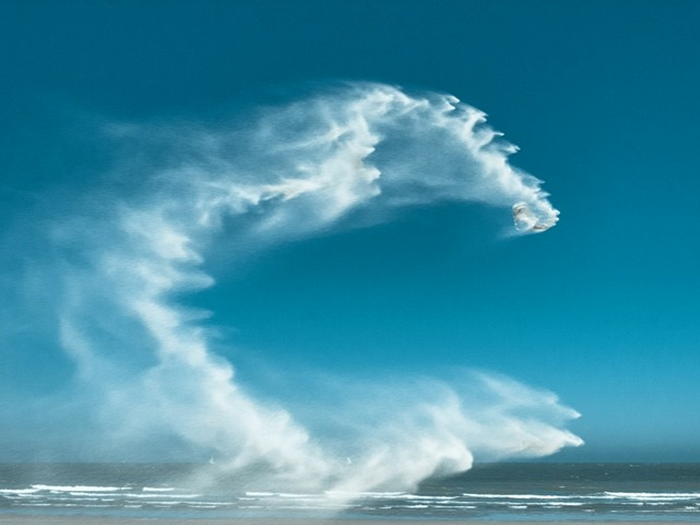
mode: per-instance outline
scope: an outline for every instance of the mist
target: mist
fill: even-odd
[[[465,372],[457,382],[431,378],[400,378],[357,385],[342,379],[327,382],[313,417],[302,417],[303,407],[287,406],[284,400],[259,399],[244,388],[236,376],[236,365],[212,350],[208,312],[184,306],[183,297],[217,284],[205,265],[212,256],[227,259],[230,271],[273,246],[368,223],[387,221],[407,208],[435,206],[442,202],[478,203],[503,210],[504,236],[541,232],[555,225],[559,215],[536,178],[510,165],[509,156],[517,150],[486,124],[485,114],[450,95],[428,92],[411,94],[390,85],[355,83],[327,89],[286,105],[260,108],[227,124],[108,122],[104,134],[126,152],[120,162],[69,207],[41,222],[46,250],[32,252],[16,309],[24,311],[41,299],[41,332],[55,339],[75,372],[61,394],[42,402],[45,411],[58,406],[67,419],[80,417],[89,431],[62,434],[60,447],[81,449],[87,458],[137,458],[166,444],[171,461],[183,457],[217,458],[217,476],[256,469],[255,483],[351,492],[381,489],[406,490],[432,475],[446,475],[470,469],[474,461],[543,456],[583,442],[565,426],[579,414],[562,404],[554,394],[493,373]],[[312,379],[299,376],[300,387]]]

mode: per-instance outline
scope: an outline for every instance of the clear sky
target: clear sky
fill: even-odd
[[[300,389],[321,396],[323,377],[353,384],[400,377],[454,377],[469,369],[489,371],[553,393],[583,416],[563,425],[587,442],[583,447],[568,447],[552,458],[564,461],[700,461],[700,308],[697,140],[700,135],[700,3],[693,1],[361,1],[45,2],[0,0],[0,265],[0,460],[72,458],[81,447],[73,434],[92,391],[81,378],[116,383],[152,366],[153,355],[133,349],[148,339],[163,344],[167,312],[139,302],[130,317],[113,298],[132,287],[104,269],[122,244],[140,261],[125,236],[142,224],[114,204],[118,200],[139,211],[160,191],[158,175],[177,158],[180,166],[207,164],[189,150],[211,130],[248,140],[245,127],[263,107],[283,107],[344,81],[401,87],[408,93],[448,93],[488,114],[488,123],[521,149],[509,162],[539,178],[561,216],[557,226],[541,234],[505,237],[500,228],[511,219],[508,206],[438,200],[370,219],[350,215],[341,226],[321,227],[302,236],[283,231],[263,247],[236,233],[236,217],[224,219],[214,240],[208,238],[198,268],[217,282],[209,288],[189,287],[167,301],[209,310],[212,317],[195,322],[217,332],[207,337],[208,353],[233,364],[238,382],[259,402],[301,408]],[[152,391],[101,391],[115,411]],[[242,147],[251,165],[273,154]],[[209,447],[207,440],[179,428],[179,438]],[[430,156],[417,167],[426,180],[432,177]],[[93,415],[90,429],[100,426],[105,415]],[[122,428],[144,425],[126,417]],[[202,341],[188,331],[193,346]]]

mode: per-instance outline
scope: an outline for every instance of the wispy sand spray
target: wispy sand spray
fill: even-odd
[[[138,182],[140,190],[131,196],[108,199],[96,192],[96,205],[73,218],[54,222],[52,242],[57,246],[79,239],[80,258],[62,262],[55,289],[62,347],[76,364],[82,387],[95,400],[106,447],[136,447],[168,437],[178,444],[174,450],[196,450],[203,457],[217,457],[216,476],[256,472],[257,482],[323,488],[342,494],[380,488],[407,489],[433,473],[448,474],[469,469],[475,457],[496,458],[545,455],[582,441],[563,427],[577,412],[561,405],[555,395],[494,375],[472,374],[464,380],[480,395],[470,397],[464,388],[437,381],[426,381],[406,395],[400,408],[382,400],[397,398],[373,385],[372,406],[363,415],[352,407],[335,434],[317,435],[297,422],[282,401],[273,405],[254,398],[235,380],[234,365],[212,351],[202,312],[183,307],[178,297],[216,284],[203,268],[206,257],[220,249],[230,250],[231,265],[277,244],[342,227],[350,213],[385,221],[406,206],[427,206],[443,201],[475,202],[502,208],[508,222],[513,209],[519,230],[541,231],[554,225],[559,217],[537,179],[509,165],[508,158],[516,149],[485,124],[485,115],[451,96],[434,93],[409,94],[396,87],[377,84],[349,84],[285,106],[260,109],[252,119],[210,129],[202,126],[113,124],[108,129],[118,140],[139,144],[140,153],[120,167],[119,178]]]

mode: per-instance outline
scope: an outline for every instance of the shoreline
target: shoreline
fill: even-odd
[[[556,519],[532,521],[528,519],[516,520],[463,519],[458,520],[424,519],[403,519],[329,518],[283,518],[253,517],[180,519],[176,518],[133,518],[102,516],[83,516],[77,515],[69,516],[0,514],[0,524],[7,525],[125,525],[257,525],[370,525],[476,525],[553,525],[557,523],[609,525],[629,525],[633,524],[656,525],[675,525],[694,522],[690,520],[634,520],[630,519],[616,520],[605,519],[571,520]]]

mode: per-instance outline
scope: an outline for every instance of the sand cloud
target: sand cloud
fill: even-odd
[[[262,464],[270,482],[320,485],[336,491],[357,491],[379,487],[407,488],[429,475],[467,470],[475,459],[547,455],[582,441],[563,427],[577,413],[561,405],[555,396],[495,375],[470,375],[470,390],[429,380],[406,396],[399,381],[390,394],[378,390],[374,404],[360,415],[355,401],[346,404],[347,415],[327,427],[336,431],[320,433],[298,422],[289,406],[257,400],[236,381],[235,364],[212,352],[208,332],[199,320],[207,313],[186,308],[178,300],[179,295],[216,285],[202,263],[220,248],[217,239],[225,234],[233,263],[274,245],[342,227],[352,213],[384,221],[408,206],[430,205],[443,201],[477,202],[502,208],[508,223],[514,204],[523,208],[516,221],[519,230],[537,231],[537,225],[553,226],[559,217],[537,179],[509,165],[508,156],[516,149],[485,124],[485,114],[448,95],[432,93],[409,94],[395,87],[375,84],[349,84],[285,106],[262,109],[252,118],[213,130],[201,126],[113,124],[108,128],[117,139],[139,145],[140,152],[116,171],[139,187],[138,193],[105,196],[104,190],[96,191],[91,204],[53,222],[50,241],[61,263],[50,272],[60,343],[77,368],[81,392],[90,392],[84,408],[93,411],[103,448],[136,449],[163,435],[177,444],[173,451],[189,450],[222,458],[220,469],[232,471]],[[401,407],[381,400],[403,398]]]

